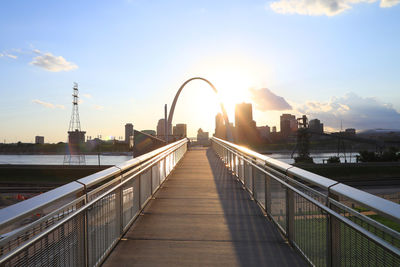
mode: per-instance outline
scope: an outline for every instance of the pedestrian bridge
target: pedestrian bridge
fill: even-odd
[[[121,164],[99,172],[17,204],[0,210],[0,266],[129,266],[133,265],[158,266],[162,265],[199,266],[307,266],[400,266],[400,234],[372,218],[379,217],[400,224],[400,205],[292,166],[220,139],[214,137],[210,148],[188,148],[187,140],[181,140]]]

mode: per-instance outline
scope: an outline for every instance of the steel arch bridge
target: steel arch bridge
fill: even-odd
[[[185,81],[178,90],[171,105],[168,117],[168,127],[173,124],[172,123],[173,117],[176,104],[180,94],[184,87],[189,83],[194,80],[201,80],[207,83],[213,90],[217,95],[219,93],[218,92],[215,86],[208,80],[204,78],[200,77],[194,77]],[[230,128],[229,120],[224,106],[222,102],[220,102],[220,105],[224,120],[226,127],[226,134],[228,141],[233,141],[233,137],[232,132]]]

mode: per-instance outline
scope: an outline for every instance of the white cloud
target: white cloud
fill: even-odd
[[[355,128],[359,130],[375,128],[398,128],[400,124],[400,113],[394,109],[392,105],[388,103],[384,103],[375,98],[369,97],[362,97],[353,93],[349,93],[341,97],[333,97],[327,102],[308,102],[296,107],[296,111],[301,114],[305,114],[311,118],[318,118],[328,127],[334,129],[340,128],[341,121],[343,121],[343,126],[347,128],[350,127]]]
[[[65,109],[65,106],[64,105],[56,104],[55,107],[61,109]]]
[[[33,103],[41,105],[47,108],[53,109],[57,108],[61,109],[65,109],[66,108],[62,105],[49,103],[50,102],[46,102],[36,99],[35,99],[31,101],[33,102]]]
[[[97,110],[103,110],[104,108],[104,106],[98,105],[93,105],[93,108]]]
[[[292,109],[291,105],[282,97],[277,95],[272,92],[267,88],[263,88],[258,90],[251,88],[250,91],[252,100],[255,104],[255,108],[261,111],[274,110],[288,110]]]
[[[78,66],[72,62],[68,62],[64,57],[60,56],[54,56],[53,54],[49,53],[43,53],[39,50],[34,48],[33,52],[39,55],[33,58],[32,62],[30,62],[30,64],[43,68],[48,71],[55,72],[66,71],[70,71],[78,68]]]
[[[17,59],[17,56],[15,55],[10,54],[6,54],[6,56],[13,59]]]
[[[4,50],[1,54],[0,52],[0,57],[8,57],[13,59],[17,59],[18,57],[18,56],[11,54],[5,51]]]
[[[278,13],[283,14],[295,14],[316,16],[320,16],[324,15],[329,16],[334,16],[339,14],[343,12],[348,9],[351,9],[353,5],[361,3],[373,3],[378,0],[279,0],[273,2],[269,5],[272,10]],[[381,0],[380,7],[391,7],[399,3],[400,0]]]
[[[400,3],[400,0],[381,0],[380,5],[381,8],[389,8],[396,5]]]
[[[91,99],[89,98],[92,98],[92,96],[93,95],[89,94],[85,93],[87,94],[82,94],[83,97]]]

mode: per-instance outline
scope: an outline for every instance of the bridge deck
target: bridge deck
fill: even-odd
[[[277,266],[302,266],[306,265],[302,258],[287,244],[271,222],[267,220],[257,205],[242,188],[240,184],[230,177],[222,163],[211,149],[198,149],[189,151],[157,193],[154,199],[150,201],[144,212],[119,243],[104,264],[104,266],[129,266],[133,265],[150,266],[169,266],[173,265],[190,266],[219,266],[223,265],[236,266],[262,265]]]

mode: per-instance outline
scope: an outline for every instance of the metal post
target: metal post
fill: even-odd
[[[118,220],[116,224],[117,226],[117,232],[119,232],[120,236],[123,232],[123,193],[121,185],[116,191],[115,194],[115,198],[116,214],[117,220]],[[120,182],[121,184],[121,179],[123,178],[120,178]]]
[[[88,209],[86,209],[84,213],[84,254],[85,266],[88,267],[89,265],[89,241],[88,243],[89,238],[89,234],[88,227],[89,229],[88,222],[89,222],[88,217]],[[86,202],[85,200],[85,204],[86,206]]]
[[[270,183],[270,179],[266,174],[265,177],[265,207],[267,215],[270,216],[271,208],[271,194]]]
[[[293,244],[294,236],[294,195],[293,191],[288,188],[286,188],[286,233],[290,244]]]
[[[164,120],[165,118],[165,138],[167,145],[168,143],[168,139],[169,131],[168,127],[169,127],[168,123],[167,110],[167,104],[165,104],[164,111],[165,115]]]
[[[334,216],[328,215],[328,227],[327,232],[328,230],[327,247],[327,265],[330,266],[338,266],[339,264],[339,257],[338,253],[340,248],[340,223]],[[329,192],[328,197],[333,199],[335,200],[339,200],[339,196],[336,195]],[[330,203],[329,204],[329,208],[337,212],[339,212],[339,211],[335,206]]]
[[[255,195],[255,182],[256,168],[253,166],[251,166],[251,170],[252,174],[251,176],[252,182],[252,191],[253,197],[257,197]],[[251,161],[253,162],[251,163],[256,164],[256,161],[254,160]]]

